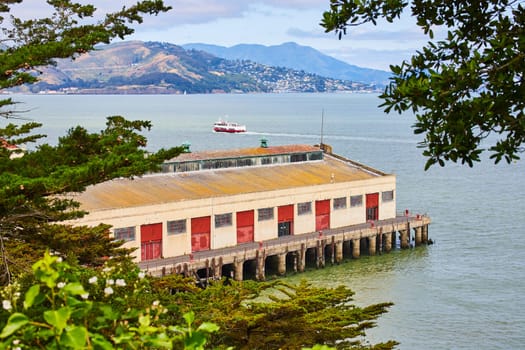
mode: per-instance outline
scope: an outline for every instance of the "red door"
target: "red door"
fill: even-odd
[[[254,210],[247,211],[237,212],[236,216],[237,226],[237,243],[254,242]]]
[[[210,250],[211,222],[211,216],[206,217],[194,218],[191,219],[191,238],[192,252],[200,251],[205,250]]]
[[[379,197],[379,193],[373,193],[371,194],[366,194],[366,220],[378,220],[378,216]]]
[[[143,261],[147,260],[158,259],[162,257],[162,223],[155,223],[157,224],[141,225],[141,260]]]
[[[316,231],[317,231],[330,228],[330,200],[324,200],[320,201],[316,201],[315,205],[316,225]]]
[[[293,227],[294,209],[294,205],[287,205],[278,207],[278,236],[284,236],[293,234]]]

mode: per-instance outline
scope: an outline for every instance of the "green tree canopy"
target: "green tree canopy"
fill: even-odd
[[[197,288],[193,279],[172,275],[157,278],[148,276],[129,260],[108,259],[100,268],[88,268],[69,264],[60,258],[46,252],[43,258],[34,263],[29,273],[17,277],[16,281],[0,291],[0,349],[18,347],[22,348],[129,349],[155,348],[160,349],[283,349],[352,349],[385,350],[395,348],[397,342],[391,341],[375,344],[366,343],[365,331],[375,326],[375,320],[387,310],[391,303],[383,303],[361,307],[353,305],[353,292],[345,287],[329,288],[315,287],[303,281],[295,286],[280,280],[269,282],[241,281],[215,281],[206,289]]]
[[[47,248],[67,258],[76,258],[81,264],[94,265],[100,264],[104,256],[129,253],[119,248],[121,244],[109,239],[109,226],[101,225],[94,227],[71,227],[57,224],[62,221],[77,218],[83,215],[75,202],[60,195],[69,192],[80,192],[87,186],[118,177],[131,177],[155,170],[163,160],[176,156],[183,148],[177,147],[148,154],[145,149],[148,140],[141,133],[152,128],[149,121],[129,121],[119,116],[109,117],[105,129],[97,133],[90,133],[83,127],[72,128],[53,147],[45,143],[22,152],[15,145],[29,145],[46,137],[33,131],[42,125],[36,122],[28,122],[12,111],[15,101],[9,98],[0,100],[0,157],[0,283],[8,283],[14,273],[30,270],[31,265]],[[143,15],[157,14],[169,10],[161,1],[140,1],[135,5],[107,15],[97,22],[96,9],[91,5],[82,5],[65,0],[47,0],[54,14],[46,18],[23,20],[14,16],[6,17],[14,6],[22,6],[23,0],[13,0],[0,3],[1,44],[0,49],[0,89],[33,83],[38,79],[37,67],[52,64],[56,58],[73,58],[92,49],[99,43],[107,43],[114,38],[122,38],[134,32],[130,25],[141,22]]]
[[[171,9],[165,5],[162,0],[150,0],[140,1],[130,7],[123,7],[120,11],[99,16],[96,12],[96,8],[92,5],[84,5],[67,0],[47,0],[53,13],[50,17],[35,19],[21,19],[12,15],[6,18],[12,8],[21,4],[25,0],[11,0],[0,3],[0,23],[2,31],[0,53],[0,89],[17,86],[22,84],[35,82],[38,78],[33,68],[54,64],[54,59],[74,57],[85,52],[93,50],[96,44],[108,43],[115,38],[122,39],[134,32],[131,24],[143,22],[143,15],[156,15]],[[3,112],[5,117],[11,115]]]
[[[524,81],[525,59],[525,13],[522,1],[516,0],[437,1],[413,0],[410,4],[410,12],[429,39],[426,46],[416,52],[409,61],[404,61],[399,65],[390,65],[393,75],[381,98],[386,112],[413,110],[417,119],[413,129],[416,134],[425,134],[425,140],[420,144],[427,159],[425,170],[437,163],[442,166],[448,161],[465,163],[471,166],[480,159],[480,154],[486,149],[497,164],[502,158],[511,163],[524,151],[525,131],[525,85]],[[369,22],[375,24],[382,17],[390,23],[399,18],[409,5],[405,0],[331,0],[329,10],[324,13],[321,24],[327,32],[334,31],[341,38],[349,27]],[[434,30],[447,27],[448,33],[443,40],[434,40]]]

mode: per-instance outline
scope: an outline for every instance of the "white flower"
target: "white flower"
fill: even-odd
[[[97,276],[92,276],[94,277],[89,278],[88,282],[90,283],[88,284],[94,284],[96,283],[98,279]]]
[[[143,279],[145,277],[145,273],[141,271],[141,272],[138,273],[138,277],[139,279]]]
[[[3,308],[6,310],[10,310],[12,309],[12,305],[10,300],[3,300],[2,303]]]
[[[66,283],[64,282],[59,282],[57,285],[58,288],[61,289],[64,287],[65,287]]]
[[[114,291],[113,291],[112,287],[107,287],[104,289],[104,293],[107,295],[109,295],[113,294]]]
[[[14,341],[13,339],[13,345],[17,345],[21,342],[20,341],[19,339],[15,339]]]
[[[107,281],[106,279],[106,284],[109,285],[114,285],[114,280],[112,279],[108,279]]]
[[[87,298],[88,300],[89,294],[90,293],[85,293],[80,295],[82,299],[86,300]]]
[[[124,279],[117,279],[115,284],[118,286],[122,286],[120,287],[126,286],[126,281],[125,283]]]
[[[156,301],[153,301],[152,305],[155,307],[159,305],[160,302],[158,300],[154,300]]]
[[[103,272],[110,272],[112,269],[109,267],[105,267],[103,270]]]
[[[61,263],[63,261],[62,257],[58,257],[56,261],[59,263]]]

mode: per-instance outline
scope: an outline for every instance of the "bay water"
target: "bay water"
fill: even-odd
[[[238,95],[12,95],[13,99],[22,102],[17,108],[26,111],[24,117],[44,124],[39,132],[49,135],[45,142],[53,144],[72,126],[81,125],[92,131],[103,130],[106,116],[121,115],[129,119],[151,120],[153,127],[148,133],[148,149],[153,150],[189,143],[192,150],[226,149],[258,146],[261,138],[267,139],[269,145],[326,143],[331,145],[336,153],[397,176],[397,210],[429,214],[432,220],[428,234],[435,244],[371,257],[366,256],[337,265],[285,277],[291,282],[305,279],[314,284],[326,286],[346,285],[355,291],[355,302],[359,305],[390,301],[395,305],[377,321],[378,326],[367,333],[367,338],[373,343],[390,339],[400,342],[398,349],[525,349],[525,160],[496,165],[486,157],[472,168],[452,163],[424,171],[424,160],[417,145],[423,136],[414,135],[411,127],[415,120],[413,114],[387,115],[378,107],[380,100],[373,94],[248,94]],[[212,133],[212,125],[219,117],[247,125],[248,132],[243,134]]]

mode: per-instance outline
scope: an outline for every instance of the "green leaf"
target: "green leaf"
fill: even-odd
[[[82,284],[77,282],[73,282],[75,283],[68,283],[63,289],[64,291],[69,293],[73,295],[81,295],[86,293],[86,292]]]
[[[9,318],[7,322],[0,335],[0,338],[5,338],[9,336],[28,323],[29,321],[28,317],[26,315],[19,313],[13,313]]]
[[[195,332],[190,335],[185,337],[184,341],[184,345],[185,349],[204,349],[204,346],[207,342],[206,336],[202,333],[198,332]]]
[[[34,304],[35,300],[36,299],[40,292],[40,285],[37,284],[30,287],[26,293],[24,303],[23,302],[24,309],[28,309],[29,308]]]
[[[73,327],[66,329],[66,331],[62,334],[60,339],[61,345],[67,346],[76,349],[81,349],[85,348],[88,333],[86,328],[81,326],[73,326]]]
[[[204,322],[199,326],[197,330],[209,333],[215,332],[219,330],[219,326],[216,325],[216,324],[208,322]]]
[[[67,325],[67,320],[68,322],[71,312],[69,307],[63,307],[58,310],[52,310],[44,312],[44,318],[48,323],[54,327],[61,333]]]
[[[188,312],[183,315],[183,317],[189,326],[190,325],[194,322],[195,316],[194,312]]]
[[[114,348],[111,342],[106,339],[100,334],[91,334],[91,339],[90,339],[92,344],[95,349],[108,350],[113,350]]]

